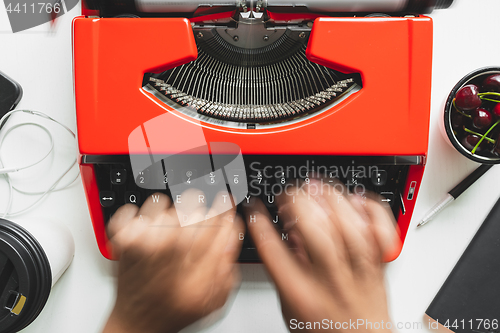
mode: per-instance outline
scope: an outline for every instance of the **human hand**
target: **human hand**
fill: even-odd
[[[108,230],[115,255],[119,259],[117,299],[113,310],[104,329],[104,333],[169,333],[178,331],[224,305],[232,289],[239,280],[239,273],[234,264],[239,254],[241,246],[237,236],[244,228],[242,221],[231,207],[230,201],[222,200],[223,194],[219,194],[210,210],[196,199],[201,192],[195,191],[188,191],[182,194],[184,206],[178,204],[174,208],[169,197],[163,194],[153,194],[158,200],[149,197],[141,208],[131,204],[123,206],[114,214],[109,223]],[[180,211],[188,212],[189,220],[186,227],[180,227],[178,216]],[[202,221],[195,224],[189,222]]]
[[[297,191],[291,195],[280,197],[278,208],[285,221],[285,228],[289,227],[289,239],[295,251],[289,250],[275,231],[264,206],[259,202],[251,214],[255,214],[255,223],[248,222],[249,230],[261,258],[275,283],[280,296],[283,314],[288,328],[294,331],[309,332],[323,332],[328,329],[344,332],[352,331],[361,332],[381,331],[390,332],[391,327],[384,284],[383,259],[388,258],[399,252],[401,246],[392,213],[374,200],[367,199],[364,203],[359,196],[345,195],[331,186],[314,181],[308,187],[308,194]],[[324,193],[312,193],[313,185]],[[295,194],[295,204],[291,199]],[[295,223],[297,215],[300,219]]]

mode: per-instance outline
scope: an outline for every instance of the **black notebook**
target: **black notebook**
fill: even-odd
[[[431,304],[426,311],[426,314],[454,332],[466,332],[487,333],[500,332],[500,198],[487,217]]]

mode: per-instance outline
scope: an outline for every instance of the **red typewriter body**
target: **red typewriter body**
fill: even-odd
[[[289,123],[280,121],[279,126],[227,126],[201,119],[196,120],[143,89],[145,73],[160,73],[197,60],[198,52],[193,26],[202,19],[162,17],[148,18],[103,18],[87,17],[96,13],[84,9],[85,16],[75,18],[73,25],[73,46],[76,104],[81,173],[99,249],[105,258],[111,258],[104,225],[109,217],[102,205],[102,186],[96,162],[130,154],[181,154],[189,144],[175,142],[176,133],[169,133],[168,140],[159,141],[153,146],[148,144],[131,147],[128,140],[134,130],[155,117],[170,114],[170,124],[184,140],[190,140],[183,134],[201,130],[207,142],[229,142],[238,145],[243,156],[298,156],[313,156],[320,159],[341,157],[345,160],[383,161],[386,165],[408,162],[392,201],[397,202],[397,209],[393,210],[398,223],[402,243],[407,233],[424,170],[428,144],[432,59],[432,20],[427,17],[332,17],[297,13],[291,14],[275,13],[279,20],[315,19],[308,38],[305,54],[309,61],[342,73],[358,73],[363,86],[357,91],[317,112]],[[386,259],[394,260],[399,252]]]

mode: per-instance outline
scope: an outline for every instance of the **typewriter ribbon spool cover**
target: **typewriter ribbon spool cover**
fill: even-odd
[[[97,242],[103,256],[110,258],[105,229],[106,222],[120,205],[128,202],[139,203],[156,191],[168,193],[174,199],[194,180],[206,194],[229,189],[233,204],[244,204],[252,182],[261,173],[254,166],[285,164],[299,167],[303,164],[351,166],[377,166],[382,170],[359,181],[380,194],[391,204],[403,241],[411,218],[424,168],[428,142],[432,48],[432,20],[427,17],[323,17],[319,15],[248,10],[186,18],[162,17],[136,18],[110,18],[78,17],[72,22],[76,102],[81,171]],[[256,261],[250,242],[240,261]],[[271,173],[272,183],[279,184],[284,178]],[[355,181],[356,176],[353,170],[342,180]],[[148,184],[138,184],[138,178],[147,176]]]

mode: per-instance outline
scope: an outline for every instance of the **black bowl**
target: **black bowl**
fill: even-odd
[[[444,128],[447,136],[453,146],[463,155],[473,161],[484,164],[500,164],[500,157],[487,157],[472,153],[462,145],[453,132],[452,124],[453,100],[458,90],[482,76],[486,77],[487,75],[496,74],[500,74],[500,67],[485,67],[473,71],[460,80],[454,87],[450,93],[446,102],[444,112]]]

